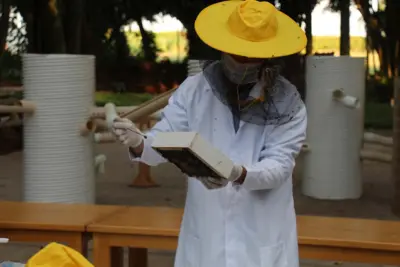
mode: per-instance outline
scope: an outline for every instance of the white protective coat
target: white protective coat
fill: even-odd
[[[162,118],[149,133],[145,143],[145,148],[140,158],[131,158],[153,166],[167,161],[150,147],[155,133],[162,131],[195,131],[228,156],[237,164],[243,165],[248,171],[244,184],[237,186],[230,183],[222,189],[209,190],[197,179],[189,178],[187,195],[175,262],[175,267],[299,267],[296,221],[292,191],[292,174],[297,156],[305,138],[307,120],[305,106],[301,103],[302,107],[292,120],[280,126],[270,125],[264,126],[241,122],[239,130],[235,133],[232,115],[229,108],[217,99],[202,73],[186,79],[170,99],[168,105],[164,108]],[[282,99],[275,99],[274,103],[279,111],[283,113],[290,111],[301,100],[295,96],[296,88],[286,80],[280,77],[284,85],[280,90],[285,90]]]

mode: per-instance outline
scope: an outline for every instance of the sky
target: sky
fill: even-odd
[[[333,13],[326,9],[329,0],[322,0],[315,8],[312,14],[312,27],[314,36],[340,36],[340,13]],[[143,22],[145,28],[154,32],[173,31],[183,30],[183,26],[178,19],[169,16],[155,16],[156,22],[152,24],[148,21]],[[350,20],[350,36],[365,36],[365,32],[364,23],[361,15],[354,5],[350,9],[351,13]],[[137,24],[133,23],[132,25],[126,28],[128,30],[129,28],[134,31],[138,30]],[[376,5],[376,1],[372,4]]]

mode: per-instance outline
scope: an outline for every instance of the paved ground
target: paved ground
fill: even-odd
[[[153,168],[153,176],[163,186],[159,188],[147,189],[134,189],[127,186],[136,173],[136,167],[130,164],[126,156],[125,150],[118,145],[111,144],[97,146],[98,152],[106,154],[108,158],[106,166],[106,174],[98,178],[97,191],[97,202],[102,204],[137,205],[183,207],[185,196],[185,179],[174,166],[167,164]],[[356,217],[362,218],[397,219],[390,211],[390,197],[392,193],[392,187],[390,183],[390,168],[388,164],[367,162],[363,165],[364,185],[364,194],[361,199],[350,201],[318,201],[301,195],[299,186],[295,186],[295,199],[297,214],[304,214]],[[22,153],[17,152],[0,158],[0,199],[20,199],[20,185],[22,174]],[[30,245],[14,243],[0,246],[0,261],[5,260],[24,261],[38,249],[40,245],[34,244]],[[174,252],[168,251],[153,251],[150,257],[150,267],[172,267]],[[302,261],[302,266],[317,266],[338,265],[356,267],[360,266],[371,267],[376,265],[338,263],[314,261]],[[301,173],[301,161],[297,171]]]

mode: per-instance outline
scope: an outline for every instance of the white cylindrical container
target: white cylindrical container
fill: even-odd
[[[25,116],[24,127],[24,201],[43,202],[84,203],[95,203],[95,196],[93,142],[91,138],[81,136],[79,130],[80,125],[84,124],[89,116],[94,103],[95,75],[95,56],[54,54],[50,55],[40,54],[24,54],[23,59],[23,69],[24,97],[36,104],[36,112],[30,116]]]
[[[112,103],[107,103],[104,108],[105,110],[105,117],[108,128],[111,129],[115,119],[119,118],[118,114],[117,114],[115,105]]]
[[[307,58],[306,67],[306,102],[308,117],[307,142],[310,150],[304,153],[304,171],[302,183],[302,190],[303,194],[314,198],[331,200],[350,199],[358,199],[362,193],[362,187],[360,153],[363,140],[365,75],[365,58],[352,58],[347,56],[339,57],[321,56],[323,57],[312,56]],[[340,89],[342,94],[349,99],[357,99],[357,104],[351,109],[346,101],[339,101],[334,97]]]
[[[197,74],[201,72],[202,70],[203,65],[204,61],[202,60],[188,60],[187,71],[188,69],[188,76],[192,76]]]

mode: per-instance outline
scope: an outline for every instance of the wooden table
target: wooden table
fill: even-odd
[[[115,260],[112,259],[110,247],[130,247],[130,254],[129,262],[131,267],[140,267],[147,266],[147,249],[157,249],[176,250],[177,246],[177,239],[179,232],[182,216],[182,209],[167,208],[161,207],[131,207],[121,212],[119,212],[113,216],[96,221],[88,226],[87,231],[93,233],[93,264],[97,267],[109,267],[112,261],[112,267],[116,266]]]
[[[386,264],[391,265],[400,265],[400,222],[344,218],[309,216],[298,216],[297,221],[300,258]],[[95,222],[87,227],[87,231],[93,233],[93,244],[94,266],[99,267],[120,266],[113,259],[112,247],[135,247],[130,252],[130,267],[147,267],[147,249],[163,249],[176,250],[183,209],[179,209],[155,207],[132,207],[111,216]]]
[[[122,206],[91,205],[77,204],[43,203],[14,202],[10,202],[0,201],[0,237],[5,237],[10,239],[10,241],[25,242],[57,242],[64,243],[87,256],[87,246],[86,229],[87,225],[97,220],[101,220],[128,207]]]
[[[348,218],[338,218],[314,216],[298,216],[297,219],[300,256],[302,258],[326,260],[333,260],[355,262],[374,263],[392,265],[400,265],[400,222],[396,221],[371,220]]]

